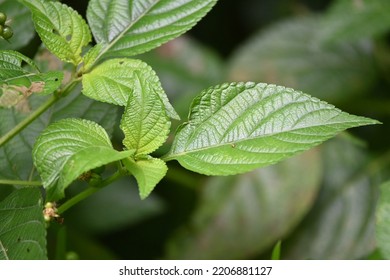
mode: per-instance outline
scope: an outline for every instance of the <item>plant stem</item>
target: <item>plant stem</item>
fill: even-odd
[[[7,133],[0,138],[0,147],[2,146],[10,140],[22,130],[37,118],[55,103],[58,99],[58,97],[52,94],[51,98],[50,98],[32,113],[27,117],[24,119],[19,123],[12,129]]]
[[[84,191],[78,194],[67,201],[59,207],[57,213],[60,214],[64,213],[67,210],[76,204],[85,199],[91,195],[95,193],[104,187],[110,184],[118,179],[123,176],[123,172],[117,171],[116,173],[104,180],[99,183],[99,184],[91,186]]]
[[[42,186],[42,183],[38,181],[31,181],[13,180],[0,180],[0,185],[16,185],[25,186],[38,187]]]

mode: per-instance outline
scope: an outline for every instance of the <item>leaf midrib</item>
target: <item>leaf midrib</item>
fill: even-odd
[[[126,28],[108,44],[96,58],[95,61],[97,61],[123,37],[133,26],[137,23],[161,1],[162,0],[156,0],[156,2],[149,7],[149,8],[144,11],[144,13],[141,13],[138,18],[137,18],[132,22],[131,22],[127,28]]]
[[[203,151],[209,149],[217,148],[219,147],[226,146],[252,140],[271,136],[275,136],[279,134],[292,132],[297,131],[303,129],[321,127],[332,125],[342,124],[346,125],[355,123],[360,124],[360,122],[358,121],[352,121],[348,122],[339,122],[329,123],[321,125],[322,124],[306,127],[302,127],[294,129],[282,131],[281,132],[266,134],[258,136],[250,137],[243,139],[221,143],[216,145],[212,145],[196,149],[190,150],[188,150],[184,152],[173,154],[169,153],[165,156],[162,158],[166,161],[172,160],[182,156]],[[376,122],[372,121],[374,122],[368,123],[365,124],[375,124]]]
[[[3,244],[1,240],[0,241],[0,252],[3,252],[6,260],[9,260],[9,256],[7,255],[7,251]]]

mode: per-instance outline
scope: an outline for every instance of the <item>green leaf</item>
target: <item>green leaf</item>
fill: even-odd
[[[58,71],[53,71],[46,73],[40,73],[34,62],[30,59],[19,53],[14,51],[0,51],[0,107],[10,107],[15,106],[33,94],[49,94],[55,91],[61,84],[63,77],[63,73]],[[23,62],[27,63],[34,69],[39,73],[32,72],[22,67]]]
[[[281,243],[282,243],[280,239],[275,245],[272,251],[271,258],[273,260],[280,260],[281,258]]]
[[[376,234],[377,244],[382,254],[385,259],[390,259],[390,182],[388,182],[383,184],[380,188],[381,192],[380,193],[380,197],[376,213]]]
[[[247,83],[233,83],[217,86],[203,91],[193,102],[188,122],[179,127],[171,149],[165,159],[169,160],[176,159],[183,167],[196,172],[208,175],[229,175],[247,172],[253,169],[273,164],[317,145],[346,129],[358,126],[378,123],[377,121],[348,114],[327,103],[292,89],[274,85]]]
[[[83,72],[87,72],[93,65],[98,57],[101,51],[103,46],[101,44],[97,44],[91,48],[85,55],[83,59]]]
[[[311,210],[293,234],[283,241],[283,251],[282,258],[287,259],[318,259],[322,260],[327,259],[363,259],[375,249],[375,210],[377,202],[378,190],[375,176],[370,176],[366,169],[368,161],[368,156],[363,148],[355,145],[348,139],[338,137],[322,145],[322,154],[324,171],[321,190]]]
[[[200,199],[188,226],[180,230],[168,243],[168,259],[252,259],[264,252],[289,233],[301,220],[305,216],[312,206],[319,189],[322,175],[320,153],[316,148],[298,156],[284,161],[276,165],[260,169],[241,175],[229,177],[211,177],[200,190]]]
[[[95,123],[90,121],[79,119],[64,119],[48,126],[38,138],[33,148],[33,157],[34,163],[42,179],[43,186],[48,190],[48,200],[53,201],[62,198],[64,194],[64,190],[73,180],[86,171],[124,158],[132,155],[135,151],[129,151],[119,152],[113,149],[109,138],[106,132],[102,127]]]
[[[83,75],[83,94],[93,99],[122,106],[126,106],[131,95],[140,96],[144,95],[142,86],[146,86],[157,94],[164,103],[168,116],[178,119],[179,118],[169,101],[165,93],[155,72],[145,63],[139,60],[129,59],[114,59],[108,60],[99,65],[90,72]]]
[[[168,169],[164,161],[160,159],[147,157],[149,158],[134,161],[129,158],[125,159],[123,162],[128,171],[136,178],[138,184],[140,197],[144,199],[149,196],[149,195],[154,188],[161,180],[165,176]]]
[[[37,67],[34,61],[18,52],[14,51],[6,50],[8,51],[0,51],[0,84],[2,87],[7,86],[11,86],[31,88],[34,83],[43,83],[39,89],[36,93],[44,94],[48,94],[53,92],[60,86],[63,79],[63,73],[59,71],[49,71],[46,73],[40,73],[40,71]],[[33,72],[22,67],[22,65],[25,61],[35,72]]]
[[[88,26],[82,17],[73,9],[63,4],[56,2],[40,0],[22,0],[23,3],[31,10],[35,27],[41,39],[48,49],[62,60],[77,65],[81,62],[82,58],[81,59],[82,48],[86,46],[91,40],[91,33]]]
[[[98,102],[79,94],[81,88],[77,86],[72,93],[65,97],[61,98],[61,102],[57,102],[53,106],[7,143],[0,147],[0,179],[28,180],[39,180],[39,177],[33,165],[31,154],[32,154],[32,148],[37,138],[44,128],[51,122],[60,120],[65,117],[76,117],[85,118],[97,122],[103,126],[108,132],[112,134],[114,125],[117,123],[118,113],[118,107],[110,104]],[[16,110],[14,107],[9,109],[0,109],[0,136],[6,133],[26,117],[26,114]],[[34,60],[42,71],[62,69],[62,63],[52,55],[45,51],[39,53],[39,57]],[[47,100],[48,96],[32,95],[27,101],[30,110],[34,110]],[[3,191],[7,186],[0,186],[0,201],[3,197]],[[29,232],[22,238],[26,240],[34,240],[29,237]],[[45,236],[44,230],[43,233],[39,233],[44,240]],[[40,207],[39,214],[42,218],[42,207]],[[35,231],[30,234],[34,236],[37,231]],[[0,74],[5,73],[0,70]],[[18,215],[16,211],[14,217]],[[24,257],[14,257],[20,259]]]
[[[38,69],[34,61],[20,53],[16,51],[8,50],[3,50],[1,51],[0,52],[0,66],[2,71],[0,71],[0,78],[2,82],[7,79],[11,78],[16,77],[22,74],[26,71],[21,66],[23,62],[25,62],[32,67],[37,70],[39,70]]]
[[[317,34],[324,43],[333,43],[343,41],[357,41],[363,38],[371,38],[386,34],[390,28],[390,18],[389,14],[390,8],[390,1],[386,0],[361,0],[357,1],[345,0],[338,0],[333,2],[330,8],[325,15],[322,23],[322,27]]]
[[[67,161],[59,175],[60,177],[58,184],[58,188],[64,189],[80,176],[82,174],[88,171],[112,162],[121,160],[126,157],[132,156],[134,154],[134,150],[130,150],[121,152],[116,151],[111,147],[104,147],[94,146],[79,150],[67,159]]]
[[[103,44],[104,48],[101,57],[118,56],[131,56],[148,51],[184,33],[197,23],[215,4],[218,0],[135,0],[131,1],[127,0],[90,0],[87,12],[87,18],[96,41]]]
[[[300,17],[280,22],[256,34],[252,37],[235,52],[230,61],[229,71],[230,81],[260,81],[272,84],[278,84],[297,89],[328,102],[335,103],[347,102],[359,95],[366,93],[371,86],[376,76],[375,66],[372,48],[368,42],[346,43],[329,46],[324,45],[320,36],[322,26],[322,17]]]
[[[149,154],[154,151],[164,143],[168,136],[170,126],[170,122],[165,110],[164,105],[157,92],[153,89],[153,85],[144,80],[138,79],[139,84],[136,84],[137,92],[131,95],[123,115],[120,127],[124,133],[125,137],[123,141],[124,146],[128,149],[135,149],[135,156]]]
[[[27,45],[33,38],[35,34],[34,30],[34,26],[29,16],[29,10],[25,6],[14,0],[0,0],[0,11],[7,15],[7,21],[14,31],[14,35],[8,40],[9,44],[0,38],[0,49],[11,49],[16,50],[21,48]]]
[[[23,189],[16,189],[0,202],[0,219],[1,223],[0,232],[0,260],[20,260],[47,259],[46,252],[46,238],[45,223],[43,219],[42,208],[42,199],[40,190],[35,188],[25,188]]]

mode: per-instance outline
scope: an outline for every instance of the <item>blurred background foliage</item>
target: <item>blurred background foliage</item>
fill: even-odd
[[[65,213],[63,225],[53,223],[48,230],[48,245],[49,259],[269,259],[274,245],[281,239],[281,259],[360,259],[389,257],[389,236],[390,212],[383,210],[390,202],[383,198],[379,207],[380,185],[390,179],[390,0],[220,0],[214,9],[189,33],[139,57],[152,66],[158,74],[165,89],[182,120],[186,120],[191,100],[204,88],[226,81],[251,81],[271,83],[292,87],[329,102],[348,112],[380,120],[384,124],[353,129],[325,143],[317,148],[273,166],[237,176],[225,177],[208,177],[192,173],[169,161],[168,175],[145,201],[140,201],[135,181],[131,178],[117,181]],[[120,150],[123,136],[117,128],[121,113],[112,106],[73,96],[58,105],[27,129],[21,137],[27,139],[39,133],[48,121],[71,116],[77,116],[99,121],[113,136],[113,140]],[[0,49],[14,48],[32,57],[37,56],[45,69],[61,69],[62,65],[41,48],[39,39],[32,30],[32,23],[25,19],[27,11],[15,1],[0,0],[0,9],[14,16],[12,24],[15,34],[10,43],[0,42]],[[63,1],[84,15],[88,1]],[[380,238],[376,241],[376,212],[377,206],[386,218],[378,219]],[[76,182],[68,191],[68,198],[86,187]],[[161,155],[168,150],[172,136],[157,154]],[[385,193],[390,188],[390,184],[383,184],[381,190]],[[172,134],[179,123],[174,121]],[[1,116],[4,127],[5,114]],[[10,126],[16,121],[8,120]],[[112,171],[107,167],[105,173]]]

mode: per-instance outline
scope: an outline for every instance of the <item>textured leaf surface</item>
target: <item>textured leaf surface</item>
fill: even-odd
[[[0,260],[46,259],[46,227],[42,213],[42,199],[40,190],[36,188],[25,188],[23,189],[16,189],[2,200],[0,203]]]
[[[143,94],[144,87],[154,91],[164,103],[168,116],[174,118],[178,118],[178,116],[171,105],[165,93],[155,72],[145,63],[139,60],[129,59],[113,59],[104,62],[96,67],[89,73],[83,74],[83,94],[93,99],[122,106],[126,106],[131,95],[141,97]]]
[[[27,98],[33,94],[49,94],[55,91],[61,84],[63,77],[63,73],[58,71],[52,71],[45,73],[40,73],[34,62],[30,59],[19,53],[14,51],[0,51],[0,107],[11,108],[9,107],[17,106],[19,110],[25,110],[23,108]],[[22,67],[23,62],[29,63],[30,68],[35,69],[35,73]]]
[[[125,166],[130,173],[136,178],[139,188],[139,192],[141,199],[145,199],[165,175],[168,169],[164,161],[160,159],[154,158],[150,158],[134,161],[128,158],[123,161]]]
[[[60,177],[58,185],[58,189],[64,189],[85,172],[112,162],[121,160],[134,154],[134,150],[130,150],[121,152],[116,151],[111,147],[97,147],[95,146],[82,149],[73,154],[67,161],[59,175]]]
[[[180,35],[191,28],[194,25],[207,13],[217,1],[215,0],[121,0],[90,0],[87,12],[87,18],[96,41],[104,45],[102,56],[131,56],[145,52],[158,46]]]
[[[322,145],[322,153],[324,169],[322,188],[311,210],[293,234],[283,242],[282,259],[300,259],[304,260],[311,259],[365,259],[375,248],[375,212],[378,194],[375,177],[369,176],[366,169],[367,157],[365,150],[344,139],[336,138]]]
[[[122,143],[129,149],[135,149],[135,156],[149,154],[154,151],[163,144],[168,136],[170,126],[170,122],[165,110],[164,105],[158,94],[154,90],[153,85],[145,81],[139,80],[139,84],[135,85],[139,90],[140,95],[136,94],[131,95],[123,115],[120,127],[124,133],[125,137]]]
[[[315,146],[344,130],[356,126],[379,123],[367,118],[350,115],[337,109],[333,106],[302,93],[285,87],[264,84],[244,83],[231,83],[211,88],[202,92],[193,102],[188,122],[183,124],[178,130],[171,150],[166,157],[167,160],[175,159],[186,168],[196,172],[211,175],[228,175],[246,172],[261,167],[273,164],[286,158]]]
[[[81,56],[82,48],[86,46],[92,39],[90,30],[83,18],[73,9],[63,4],[56,2],[40,0],[21,0],[31,10],[35,27],[41,39],[48,49],[62,60],[77,65],[81,62]]]
[[[272,26],[256,34],[240,47],[232,57],[230,61],[229,74],[231,81],[260,81],[272,84],[278,84],[296,89],[332,103],[341,103],[349,100],[357,95],[365,93],[375,78],[375,66],[372,52],[372,48],[368,42],[346,43],[329,46],[324,45],[321,38],[322,18],[318,17],[304,17],[284,21]]]
[[[77,177],[85,171],[129,156],[133,152],[119,152],[113,149],[109,138],[106,132],[102,127],[95,123],[90,121],[78,119],[65,119],[52,124],[46,128],[38,138],[33,149],[33,160],[42,179],[43,186],[48,190],[48,201],[57,200],[63,197],[65,188]],[[99,153],[91,151],[98,151],[103,154],[99,159]]]
[[[376,216],[376,235],[377,245],[385,259],[390,259],[390,181],[382,185],[380,189],[380,197],[377,209]]]
[[[83,72],[87,72],[94,64],[98,58],[103,46],[101,44],[97,44],[90,49],[88,51],[85,55],[83,59]]]
[[[16,50],[28,44],[35,34],[34,30],[34,26],[29,16],[29,11],[26,7],[14,0],[0,0],[0,11],[7,14],[7,22],[11,25],[14,32],[14,35],[8,40],[9,44],[0,38],[0,49],[11,49]]]
[[[9,142],[0,148],[0,179],[28,180],[38,180],[39,178],[34,170],[31,155],[33,146],[37,138],[44,128],[50,123],[65,118],[74,117],[83,118],[95,121],[102,125],[109,134],[113,133],[113,128],[116,123],[118,115],[117,111],[118,107],[105,103],[95,101],[82,95],[73,94],[69,94],[43,114]],[[26,117],[26,114],[13,108],[0,110],[0,135],[4,135]],[[28,99],[27,105],[33,110],[40,106],[44,102],[47,97],[35,95]],[[76,90],[80,91],[80,87]]]
[[[333,4],[327,12],[325,16],[319,33],[318,34],[323,42],[332,43],[339,41],[354,41],[386,34],[390,28],[390,18],[389,14],[390,8],[390,1],[386,0],[360,0],[358,1],[344,0],[333,1]]]
[[[260,254],[281,239],[294,228],[311,207],[320,186],[321,176],[321,161],[318,150],[314,149],[296,157],[291,158],[276,165],[256,170],[252,172],[232,177],[212,177],[201,190],[201,197],[198,205],[191,219],[189,226],[183,229],[170,240],[168,254],[169,259],[251,259]],[[296,202],[299,196],[299,203]]]

